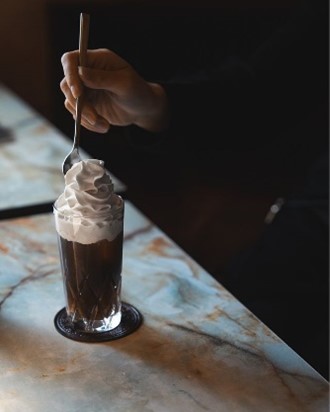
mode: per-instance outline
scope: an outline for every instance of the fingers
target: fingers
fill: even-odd
[[[103,117],[96,115],[95,116],[91,122],[90,118],[90,114],[88,114],[88,112],[84,106],[82,113],[81,122],[81,123],[84,127],[91,131],[99,133],[105,133],[109,130],[110,126],[109,122],[106,121]],[[72,115],[75,120],[76,117],[76,108],[75,103],[71,104],[69,100],[67,98],[64,103],[64,104],[66,108]]]
[[[84,67],[79,67],[79,51],[77,50],[64,53],[61,59],[64,75],[68,87],[71,91],[72,95],[76,98],[81,95],[83,88],[83,83],[88,87],[95,89],[102,89],[109,90],[114,85],[121,82],[123,74],[125,77],[125,69],[131,69],[127,62],[109,50],[105,49],[98,49],[94,50],[88,50],[87,56],[88,60],[88,68]]]
[[[64,105],[72,114],[74,114],[76,110],[76,100],[71,92],[71,90],[68,85],[66,80],[65,78],[61,81],[60,85],[61,89],[66,97]],[[83,111],[82,115],[88,123],[89,122],[93,126],[96,122],[98,115],[95,110],[93,106],[85,99],[84,100]]]
[[[91,125],[83,119],[82,118],[81,124],[87,129],[94,132],[99,133],[107,133],[111,126],[110,125],[110,124],[103,119],[95,124],[96,125]],[[74,116],[73,116],[74,118],[76,117]]]
[[[75,97],[73,96],[70,88],[67,82],[66,77],[65,79],[64,77],[60,83],[60,88],[62,91],[65,97],[70,103],[73,107],[75,101],[76,101]]]
[[[79,52],[80,51],[76,50],[63,54],[61,61],[65,78],[66,83],[72,94],[75,99],[80,96],[83,90],[83,86],[80,78],[78,73],[79,57]]]
[[[84,67],[79,67],[78,72],[85,86],[91,89],[98,90],[106,90],[114,93],[121,96],[124,92],[128,89],[132,79],[134,78],[133,73],[129,66],[125,66],[110,70],[95,69]]]
[[[117,93],[122,92],[128,80],[136,79],[135,72],[129,64],[123,59],[111,51],[106,49],[97,49],[95,50],[88,50],[87,56],[88,60],[88,67],[79,67],[79,51],[77,50],[64,53],[61,59],[66,84],[74,98],[80,96],[83,91],[83,84],[92,89],[102,90],[108,90]]]
[[[82,111],[82,118],[92,125],[96,123],[98,117],[99,117],[92,106],[84,99]],[[73,114],[75,114],[76,110],[76,100],[73,101],[71,100],[66,99],[65,103],[65,107]]]
[[[112,87],[111,86],[116,83],[111,78],[111,72],[104,70],[85,68],[87,67],[79,67],[78,72],[81,78],[86,86],[91,89],[98,90],[106,90],[110,91]]]

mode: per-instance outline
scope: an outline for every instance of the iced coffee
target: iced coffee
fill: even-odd
[[[120,324],[121,316],[121,277],[123,238],[123,201],[120,196],[114,193],[113,184],[109,175],[104,168],[103,162],[95,159],[88,159],[75,164],[65,175],[65,191],[55,202],[54,211],[66,301],[66,311],[75,328],[82,331],[94,333],[111,330]]]

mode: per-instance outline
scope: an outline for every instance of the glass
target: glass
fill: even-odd
[[[75,330],[92,333],[105,332],[113,329],[119,325],[121,320],[121,280],[123,237],[123,221],[124,209],[122,200],[118,195],[119,208],[116,209],[115,224],[112,220],[111,209],[108,214],[90,217],[63,213],[54,207],[55,222],[57,233],[59,250],[66,303],[66,312]],[[79,230],[83,231],[83,242],[68,240]],[[102,239],[95,241],[95,231],[102,227]],[[88,221],[88,225],[84,225],[84,219]],[[86,243],[90,238],[93,243]]]

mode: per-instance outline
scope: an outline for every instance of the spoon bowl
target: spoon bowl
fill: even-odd
[[[71,151],[65,159],[62,165],[62,171],[64,175],[72,168],[73,164],[77,163],[82,160],[81,159],[79,152],[78,147],[73,147]]]

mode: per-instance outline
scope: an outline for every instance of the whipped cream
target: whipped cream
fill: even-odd
[[[104,166],[104,162],[96,159],[87,159],[74,164],[65,176],[65,187],[64,191],[55,202],[55,209],[57,210],[56,229],[60,236],[66,240],[78,242],[84,244],[91,244],[105,239],[111,242],[123,229],[123,201],[120,196],[115,194],[112,181]]]

